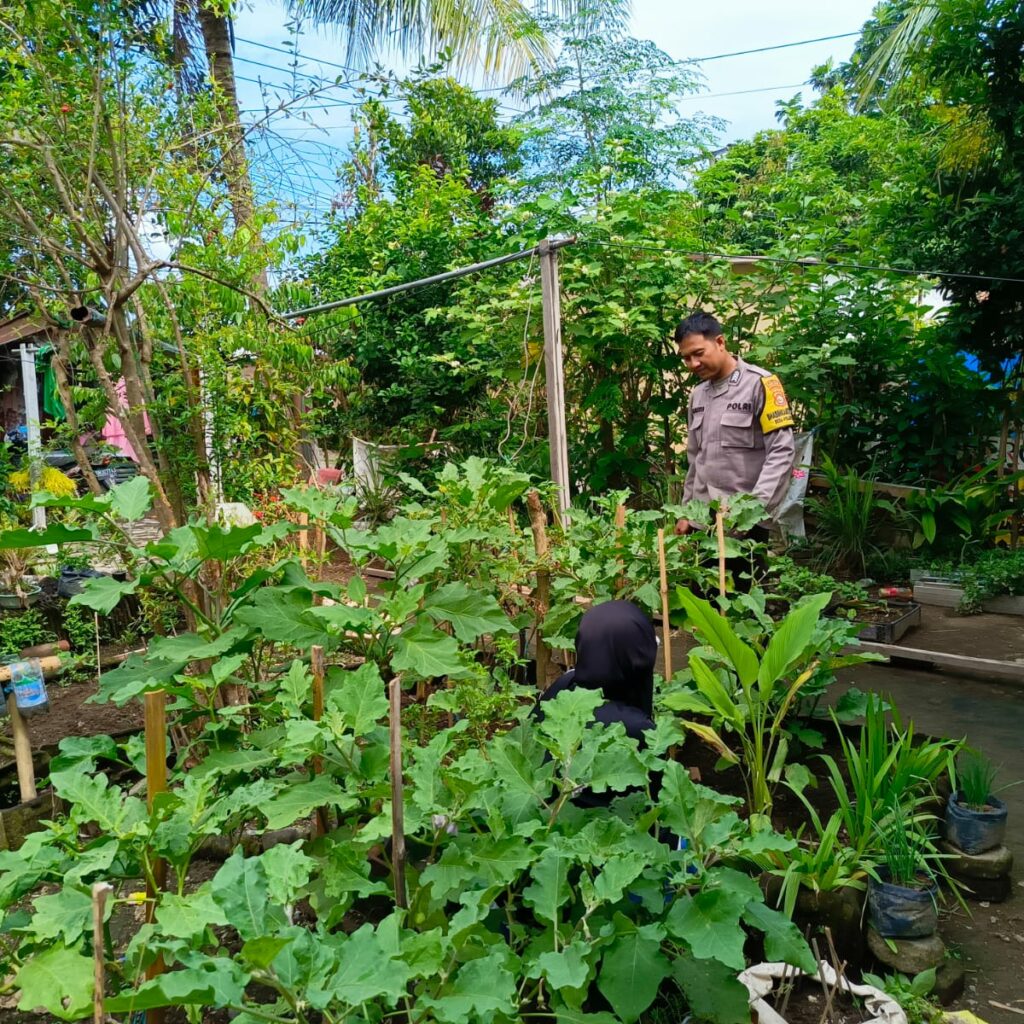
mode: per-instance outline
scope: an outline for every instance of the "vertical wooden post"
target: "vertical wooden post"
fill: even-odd
[[[24,803],[35,799],[37,795],[30,738],[26,722],[17,706],[15,694],[11,692],[7,698],[7,707],[11,722],[14,750],[21,802]]]
[[[113,890],[109,884],[99,882],[92,885],[93,958],[94,962],[94,982],[93,1015],[94,1024],[105,1024],[106,1017],[104,1011],[105,985],[105,963],[104,914],[107,897]]]
[[[324,650],[322,646],[314,645],[311,650],[312,694],[313,716],[314,721],[320,721],[323,715],[324,707],[324,685],[325,671]],[[328,813],[326,807],[318,807],[315,814],[314,835],[324,835],[329,829]],[[323,769],[322,758],[318,755],[313,758],[312,767],[313,773],[317,775],[321,773]]]
[[[390,734],[390,764],[392,807],[392,864],[394,893],[396,906],[405,909],[408,905],[404,869],[406,853],[404,831],[404,791],[402,773],[401,728],[401,676],[396,676],[389,684],[390,714],[389,728]]]
[[[671,633],[669,610],[668,589],[664,529],[660,527],[657,532],[660,578],[660,587],[662,614],[664,677],[667,682],[672,676]]]
[[[144,716],[147,790],[147,809],[152,813],[156,795],[167,790],[166,757],[166,695],[162,690],[144,693]],[[146,921],[151,924],[154,920],[159,892],[165,888],[167,868],[166,862],[159,859],[152,861],[152,880],[147,879]],[[146,1024],[164,1024],[166,1013],[165,1007],[146,1010]],[[163,973],[166,968],[161,954],[146,971],[147,981]]]
[[[562,518],[566,516],[570,501],[570,491],[565,414],[564,377],[561,324],[560,290],[557,249],[568,242],[546,239],[539,244],[545,350],[545,366],[551,476],[558,488],[558,504]]]
[[[535,634],[536,668],[536,681],[539,688],[544,691],[550,683],[551,661],[549,649],[543,639],[541,624],[550,607],[550,575],[547,569],[538,569],[536,575],[537,580],[534,596],[537,624]],[[537,491],[533,489],[527,493],[526,500],[538,560],[542,561],[548,553],[548,541],[546,531],[546,518],[544,509]]]
[[[622,542],[622,534],[625,528],[626,514],[626,507],[620,503],[616,508],[614,516],[615,540],[616,547],[619,547]],[[624,560],[621,556],[617,559],[619,566],[619,571],[616,581],[616,590],[618,591],[623,589],[625,585],[625,575]]]
[[[724,518],[728,511],[728,507],[722,504],[716,514],[716,528],[718,552],[719,576],[719,589],[721,598],[726,596],[726,564],[725,545]]]

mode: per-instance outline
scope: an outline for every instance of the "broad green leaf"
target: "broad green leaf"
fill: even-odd
[[[172,893],[163,893],[155,913],[155,919],[161,934],[169,937],[193,940],[201,936],[207,927],[227,925],[229,920],[223,909],[213,900],[210,889],[210,883],[206,882],[193,892],[182,896]]]
[[[14,550],[95,540],[93,533],[90,529],[71,528],[59,523],[48,525],[43,531],[18,528],[0,532],[0,550]]]
[[[785,915],[779,911],[768,907],[760,901],[751,901],[744,910],[743,918],[747,923],[761,930],[765,936],[765,951],[768,959],[774,961],[784,961],[812,974],[816,972],[816,961],[809,946],[794,923]]]
[[[61,798],[72,805],[71,818],[78,823],[96,822],[104,832],[116,835],[129,830],[147,817],[145,804],[136,797],[123,797],[120,790],[111,786],[105,775],[86,775],[79,771],[69,770],[51,776],[54,787]]]
[[[261,809],[267,818],[267,829],[274,830],[288,826],[308,816],[315,808],[326,805],[340,806],[345,811],[356,805],[356,799],[345,792],[330,776],[322,775],[309,782],[299,783],[289,785]]]
[[[455,636],[464,643],[472,643],[485,634],[514,633],[517,629],[504,613],[493,595],[479,590],[473,590],[460,581],[443,585],[428,596],[424,605],[424,611],[436,621],[445,621],[451,623]]]
[[[552,751],[564,762],[569,762],[579,748],[588,729],[594,722],[594,710],[604,701],[600,691],[578,688],[565,690],[552,700],[544,701],[541,706],[545,717],[539,727],[541,733],[549,739]]]
[[[289,845],[279,844],[269,849],[261,857],[267,879],[270,898],[275,902],[283,905],[295,903],[307,884],[317,863],[301,850],[302,840]]]
[[[736,635],[728,621],[709,602],[696,597],[685,588],[677,588],[678,600],[695,626],[715,649],[732,665],[744,689],[752,685],[758,674],[758,659],[756,653]]]
[[[694,956],[703,960],[716,960],[738,971],[745,966],[743,951],[745,935],[739,921],[748,900],[746,893],[730,893],[721,887],[697,893],[695,896],[684,895],[677,899],[666,919],[666,927],[674,937],[686,942]]]
[[[767,700],[771,694],[776,682],[783,677],[789,668],[804,651],[809,644],[821,612],[831,599],[831,594],[825,593],[813,596],[789,613],[773,635],[764,654],[757,676],[758,686],[762,699]]]
[[[438,998],[425,998],[420,1001],[444,1024],[464,1024],[469,1020],[480,1019],[487,1022],[497,1016],[514,1017],[516,1009],[516,988],[515,977],[505,964],[503,954],[499,952],[480,959],[473,960],[460,967],[452,982],[443,990],[444,994]]]
[[[289,945],[290,938],[275,936],[265,936],[248,940],[242,946],[241,955],[244,960],[260,970],[266,970],[285,946]]]
[[[725,965],[712,960],[699,960],[684,956],[674,960],[672,971],[673,976],[685,995],[688,1007],[694,1018],[709,1024],[750,1024],[751,1019],[750,998],[747,988],[738,981],[736,971]]]
[[[219,869],[210,884],[210,893],[214,901],[221,909],[243,940],[261,937],[286,923],[283,911],[269,902],[269,889],[264,867],[260,858],[245,858],[238,849]]]
[[[327,708],[337,711],[345,727],[359,738],[371,732],[381,720],[388,716],[389,704],[384,683],[377,665],[370,661],[353,670],[338,670],[331,673],[332,687],[326,700]]]
[[[94,986],[93,959],[57,943],[23,964],[15,978],[15,984],[22,992],[17,1008],[26,1011],[45,1010],[61,1020],[76,1020],[88,1015],[91,1009]]]
[[[337,946],[339,967],[324,985],[334,998],[351,1006],[356,1006],[382,997],[391,1005],[404,994],[408,975],[400,961],[389,960],[383,951],[372,926],[366,923]]]
[[[458,642],[452,637],[419,626],[399,636],[395,642],[392,666],[395,671],[411,673],[416,678],[431,679],[447,676],[452,678],[472,674],[460,658]]]
[[[288,672],[280,678],[279,695],[284,706],[292,715],[301,715],[304,705],[312,700],[312,677],[301,660],[294,658]]]
[[[38,897],[34,902],[34,911],[31,926],[35,938],[44,942],[61,937],[65,946],[74,947],[82,935],[91,933],[92,900],[89,894],[78,889],[66,886],[58,892]],[[109,918],[109,904],[106,912]]]
[[[111,510],[116,516],[129,522],[133,522],[143,518],[150,508],[152,501],[152,491],[150,481],[144,476],[140,474],[112,488],[109,494],[109,502]]]
[[[536,967],[538,973],[543,975],[553,990],[582,988],[588,980],[590,968],[586,958],[593,948],[579,939],[560,950],[543,953],[538,957]]]
[[[594,881],[594,888],[597,896],[604,901],[614,903],[622,899],[626,887],[636,879],[645,866],[641,859],[633,856],[615,856],[603,861],[598,874]]]
[[[203,776],[209,774],[230,774],[237,773],[246,774],[276,762],[277,756],[273,751],[250,749],[233,750],[227,749],[210,753],[193,771],[194,775]]]
[[[264,639],[305,649],[315,644],[325,644],[329,638],[324,626],[309,614],[313,598],[310,592],[299,589],[283,592],[277,588],[261,588],[255,592],[250,604],[238,608],[235,613],[236,620],[257,630]]]
[[[135,593],[139,580],[120,581],[108,576],[100,576],[85,580],[82,585],[82,591],[70,598],[69,604],[87,607],[104,615],[110,614],[118,605],[122,597]]]
[[[598,987],[619,1017],[627,1023],[635,1020],[652,1004],[662,980],[670,974],[670,963],[661,951],[662,934],[658,925],[648,925],[638,928],[627,921],[628,929],[616,939],[603,956],[597,980]]]
[[[240,1004],[249,976],[234,960],[223,957],[204,958],[194,966],[168,972],[140,985],[138,989],[104,1000],[106,1013],[125,1014],[166,1006],[191,1005],[214,1008]]]
[[[568,873],[575,859],[565,852],[549,848],[531,868],[531,884],[523,891],[523,900],[528,906],[532,907],[535,915],[542,920],[557,923],[561,916],[560,910],[571,896],[572,892],[568,882]]]
[[[195,537],[198,556],[204,560],[212,560],[226,562],[242,554],[263,529],[261,524],[255,523],[249,526],[240,527],[234,526],[225,528],[216,525],[205,527],[193,525],[190,528]]]

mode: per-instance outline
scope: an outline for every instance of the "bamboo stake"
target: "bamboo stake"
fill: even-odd
[[[17,706],[15,694],[11,692],[7,698],[7,706],[12,728],[14,750],[21,802],[23,803],[34,800],[37,796],[30,738],[26,722]],[[11,675],[8,668],[8,680]]]
[[[58,656],[57,655],[38,658],[40,667],[44,680],[58,674],[63,669],[65,662]],[[11,679],[11,665],[0,665],[0,683],[10,683]]]
[[[536,587],[534,593],[537,619],[536,638],[536,681],[539,689],[546,690],[550,682],[551,668],[551,659],[549,650],[543,639],[540,625],[549,610],[550,604],[550,572],[546,569],[538,569],[536,575]],[[548,540],[546,530],[546,515],[537,490],[532,490],[527,493],[527,505],[538,561],[544,560],[548,552]]]
[[[152,814],[156,795],[167,790],[166,757],[166,696],[163,691],[145,692],[144,699],[145,745],[146,759],[147,807]],[[151,864],[152,879],[147,879],[146,921],[151,924],[154,920],[159,892],[166,886],[167,863],[158,857]],[[146,1010],[146,1024],[164,1024],[166,1013],[165,1007]],[[165,966],[162,954],[147,968],[146,977],[149,981],[165,972]]]
[[[105,966],[104,914],[107,897],[114,889],[107,883],[97,882],[92,885],[92,908],[94,979],[93,1016],[94,1024],[104,1024]]]
[[[298,517],[299,525],[303,528],[298,531],[298,543],[300,554],[300,560],[305,570],[308,566],[309,550],[309,534],[307,529],[309,518],[307,512],[301,512]]]
[[[660,527],[657,532],[662,613],[664,675],[665,681],[670,680],[672,676],[671,631],[669,615],[668,589],[664,529]]]
[[[619,504],[616,508],[614,516],[615,538],[615,544],[617,549],[621,543],[621,536],[625,527],[626,513],[625,505]],[[616,590],[622,590],[625,584],[625,574],[624,561],[621,555],[616,558],[619,566],[619,571],[616,582]]]
[[[313,719],[318,722],[322,719],[324,709],[324,687],[325,671],[324,650],[322,646],[313,645],[310,652],[311,658]],[[325,835],[329,830],[328,809],[322,806],[316,809],[314,824],[314,836]],[[315,775],[319,775],[323,769],[322,756],[317,755],[312,758],[312,770]]]
[[[390,764],[392,807],[392,865],[395,902],[397,907],[405,909],[408,905],[405,878],[404,798],[402,772],[401,731],[401,677],[397,676],[391,680],[389,688],[390,708],[389,730],[390,734]]]
[[[716,527],[719,568],[719,591],[722,598],[726,596],[726,566],[724,520],[728,510],[727,506],[722,504],[716,514]]]

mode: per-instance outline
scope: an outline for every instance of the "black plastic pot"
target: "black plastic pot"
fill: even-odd
[[[61,568],[57,586],[57,592],[62,597],[68,598],[82,592],[83,584],[86,580],[104,575],[102,572],[89,568],[71,568],[66,566]]]
[[[967,854],[976,855],[1001,845],[1005,834],[1007,815],[1007,807],[1004,802],[992,795],[987,796],[986,803],[990,810],[975,810],[960,802],[958,793],[953,792],[946,803],[946,840]]]
[[[880,880],[870,879],[868,884],[867,899],[870,920],[879,934],[886,938],[923,938],[934,934],[937,928],[937,885],[930,879],[921,874],[921,886],[913,888],[891,883],[887,869],[881,867],[878,872]]]

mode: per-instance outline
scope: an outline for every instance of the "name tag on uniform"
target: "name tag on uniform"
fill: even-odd
[[[794,423],[788,401],[781,382],[777,376],[771,375],[761,379],[765,392],[765,405],[760,417],[761,430],[766,434],[781,428],[792,427]]]

